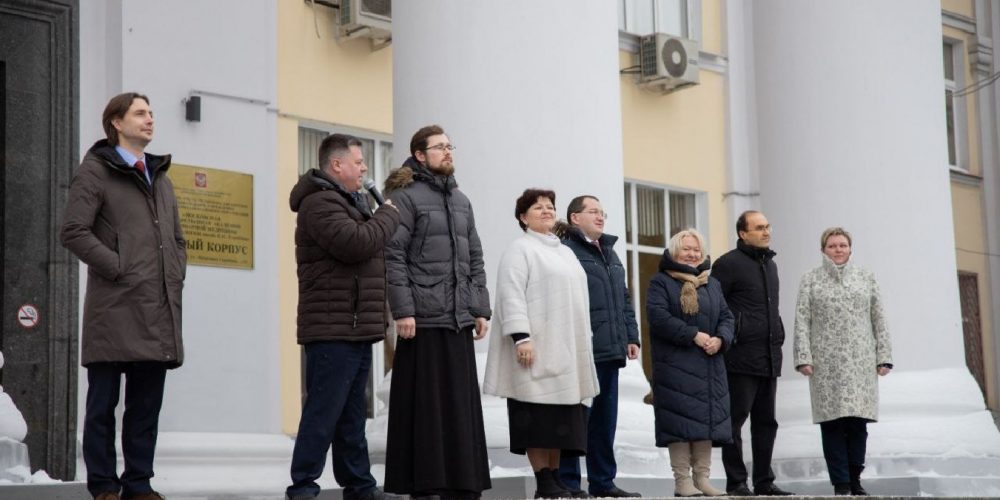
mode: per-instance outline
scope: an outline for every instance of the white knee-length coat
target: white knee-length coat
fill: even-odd
[[[813,421],[819,423],[849,416],[863,418],[873,421],[878,419],[878,393],[877,366],[892,363],[890,339],[877,282],[870,271],[854,266],[850,261],[839,267],[824,255],[822,265],[805,274],[800,285],[796,310],[794,345],[794,366],[813,365],[813,374],[810,378],[810,387]]]
[[[485,393],[529,403],[570,405],[583,403],[589,406],[592,398],[600,392],[592,350],[592,334],[589,316],[589,295],[586,275],[574,253],[556,237],[537,233],[529,229],[509,246],[499,264],[490,343],[483,389]],[[531,368],[524,368],[517,361],[516,348],[510,336],[515,333],[528,333],[536,356]]]

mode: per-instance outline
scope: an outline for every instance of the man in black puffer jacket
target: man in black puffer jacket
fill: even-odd
[[[589,411],[587,453],[586,458],[589,493],[596,497],[637,497],[641,495],[622,490],[613,483],[618,469],[613,451],[617,424],[619,370],[626,365],[626,359],[638,359],[640,344],[637,325],[625,278],[625,269],[613,248],[618,237],[604,233],[605,213],[599,200],[595,196],[583,195],[573,199],[567,207],[567,220],[570,224],[562,242],[574,252],[587,275],[594,358],[600,389]],[[561,460],[559,474],[561,482],[576,496],[582,496],[579,457],[568,457]]]
[[[775,475],[770,465],[778,424],[775,418],[775,396],[782,359],[781,350],[785,335],[779,312],[779,285],[776,265],[772,258],[777,254],[769,248],[771,228],[764,214],[758,211],[747,211],[739,216],[736,226],[738,238],[737,248],[723,255],[714,265],[711,276],[719,281],[736,324],[733,344],[725,354],[728,377],[734,442],[723,446],[723,462],[727,476],[727,492],[733,496],[770,495],[791,495],[774,485]],[[748,416],[751,420],[751,430],[754,492],[747,487],[748,474],[743,456],[741,429]]]
[[[385,308],[385,269],[384,248],[399,225],[399,211],[388,201],[372,214],[360,191],[366,170],[360,140],[347,135],[333,134],[323,140],[319,149],[320,169],[311,170],[302,176],[290,195],[290,207],[298,215],[295,237],[299,284],[297,341],[305,346],[307,395],[294,446],[291,468],[292,485],[285,491],[289,499],[316,498],[320,491],[316,481],[324,470],[327,451],[331,449],[336,481],[343,487],[343,498],[352,500],[375,499],[383,497],[371,473],[365,432],[366,416],[365,390],[369,377],[373,343],[384,339],[388,319]]]

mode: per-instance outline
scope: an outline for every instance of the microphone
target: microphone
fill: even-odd
[[[363,185],[374,198],[379,205],[384,205],[385,201],[382,195],[378,190],[375,182],[371,179],[365,179]]]

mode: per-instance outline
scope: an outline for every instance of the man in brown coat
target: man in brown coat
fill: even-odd
[[[398,210],[387,200],[373,215],[360,191],[366,169],[359,139],[342,134],[333,134],[323,140],[319,149],[319,169],[313,169],[302,176],[290,194],[290,207],[298,215],[295,237],[299,284],[298,323],[298,342],[306,347],[306,395],[291,463],[291,484],[286,491],[287,498],[295,500],[316,498],[320,491],[316,481],[324,470],[327,452],[332,447],[333,476],[342,487],[344,500],[375,499],[383,497],[371,473],[365,430],[367,411],[365,393],[372,356],[372,344],[384,339],[387,325],[385,260],[383,250],[398,226],[400,219]]]
[[[61,231],[62,244],[88,266],[82,337],[82,365],[87,368],[88,387],[82,449],[87,471],[88,490],[98,500],[135,499],[162,499],[150,486],[166,370],[181,366],[184,357],[181,335],[181,294],[186,267],[186,251],[172,184],[165,174],[170,165],[170,156],[144,153],[152,138],[154,121],[147,96],[126,92],[111,99],[103,112],[102,124],[107,137],[94,144],[85,156],[71,183]],[[122,448],[125,466],[121,477],[116,473],[115,434],[115,408],[118,404],[122,375],[126,376],[125,407],[122,428]]]

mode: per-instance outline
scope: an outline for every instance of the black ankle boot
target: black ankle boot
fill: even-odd
[[[838,483],[834,485],[834,496],[851,496],[851,488],[849,483]]]
[[[860,476],[865,466],[850,466],[850,474],[851,478],[850,485],[850,489],[851,495],[858,496],[869,496],[868,492],[863,487],[860,482]]]
[[[561,488],[556,480],[555,475],[559,472],[552,469],[542,469],[535,472],[536,482],[536,489],[534,498],[570,498],[571,492]]]

